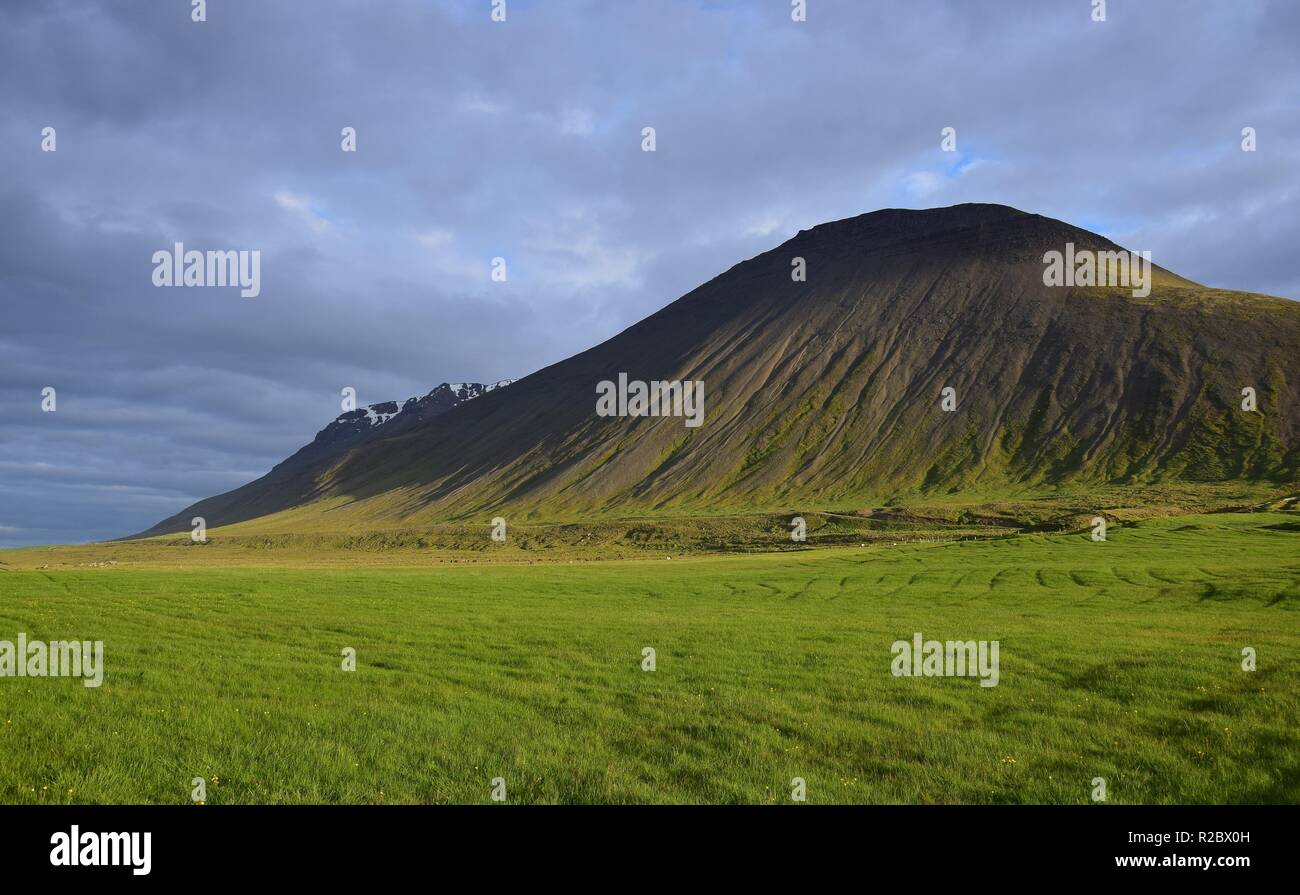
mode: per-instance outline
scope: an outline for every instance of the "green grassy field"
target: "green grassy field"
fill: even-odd
[[[98,690],[71,679],[0,678],[0,801],[11,803],[189,802],[193,776],[208,779],[208,803],[317,802],[489,802],[492,777],[505,778],[508,802],[789,802],[791,777],[806,779],[808,803],[946,802],[1089,803],[1092,778],[1105,777],[1110,802],[1300,802],[1300,524],[1292,512],[1147,519],[1111,528],[1106,544],[1080,534],[1025,535],[999,540],[811,550],[791,553],[520,565],[488,563],[418,567],[141,569],[118,567],[0,573],[0,638],[104,640],[107,672]],[[927,638],[1000,641],[1000,685],[983,689],[974,678],[904,678],[890,674],[891,644],[919,630]],[[1258,671],[1241,670],[1243,647],[1258,650]],[[357,650],[357,671],[340,670],[343,647]],[[646,646],[657,650],[657,671],[640,669]]]

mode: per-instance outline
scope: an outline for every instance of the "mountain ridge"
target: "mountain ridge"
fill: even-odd
[[[511,384],[514,380],[507,379],[489,383],[441,383],[423,396],[409,398],[399,404],[395,401],[380,402],[342,413],[335,420],[320,431],[305,449],[318,444],[333,447],[345,442],[350,445],[371,436],[381,426],[397,421],[398,425],[386,429],[384,434],[391,434],[394,429],[408,427],[452,408],[457,405]]]

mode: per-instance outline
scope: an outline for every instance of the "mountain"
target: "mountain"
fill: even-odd
[[[472,383],[443,383],[424,396],[410,398],[400,404],[392,401],[369,405],[363,408],[343,413],[317,434],[313,442],[300,450],[276,469],[301,467],[342,453],[382,435],[386,437],[409,429],[462,403],[511,384],[511,379],[488,384]]]
[[[1202,286],[1153,265],[1150,294],[1122,286],[1045,286],[1045,253],[1122,252],[1104,237],[1062,222],[999,205],[978,204],[926,210],[884,210],[818,226],[725,272],[602,344],[431,418],[379,430],[355,444],[192,507],[152,529],[151,534],[187,530],[192,515],[204,515],[210,527],[259,518],[259,530],[394,525],[501,514],[532,518],[841,506],[909,495],[981,493],[1039,494],[1055,488],[1222,482],[1294,483],[1300,466],[1300,303]],[[596,414],[597,384],[623,373],[631,380],[696,380],[704,382],[703,425],[688,427],[680,417],[603,417]],[[1259,410],[1243,411],[1242,389],[1254,388]],[[955,411],[941,406],[944,388],[955,389]],[[806,266],[806,282],[791,277],[800,257]]]
[[[412,397],[401,403],[391,401],[374,404],[343,413],[316,435],[313,441],[276,466],[266,475],[231,492],[201,501],[158,524],[150,532],[189,530],[193,516],[201,516],[207,520],[225,519],[248,511],[248,507],[267,505],[267,496],[279,493],[300,493],[313,487],[314,476],[349,451],[382,437],[388,437],[417,427],[461,404],[510,385],[514,381],[508,379],[489,384],[473,383],[442,383],[422,397]]]

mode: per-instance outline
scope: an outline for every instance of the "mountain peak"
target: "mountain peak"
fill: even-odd
[[[1017,218],[1049,219],[1005,205],[994,203],[962,203],[954,205],[920,209],[894,207],[878,209],[847,218],[827,222],[817,225],[811,229],[833,228],[852,222],[871,224],[887,224],[893,226],[912,224],[938,229],[946,229],[955,226],[969,226]]]
[[[1068,242],[1077,248],[1111,252],[1123,248],[1105,236],[1050,217],[1027,212],[1005,205],[986,203],[969,203],[926,209],[888,208],[822,224],[799,233],[776,251],[796,250],[799,254],[848,251],[857,254],[879,253],[890,256],[914,254],[930,263],[946,265],[960,258],[978,258],[982,263],[1004,265],[1042,265],[1045,251],[1064,251]],[[1175,277],[1182,285],[1195,286],[1191,281]],[[1160,267],[1161,275],[1176,276]]]
[[[465,401],[496,390],[512,384],[515,380],[511,379],[504,379],[491,383],[442,383],[427,394],[426,398],[434,396],[444,391],[453,394],[460,401]]]
[[[318,433],[314,443],[335,443],[368,433],[383,426],[388,426],[395,421],[410,422],[420,421],[447,411],[460,404],[511,384],[514,380],[506,379],[487,384],[470,382],[442,383],[422,397],[411,397],[400,403],[394,401],[380,402],[342,413],[328,426]]]

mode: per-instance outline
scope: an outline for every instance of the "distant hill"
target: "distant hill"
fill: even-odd
[[[1044,285],[1044,254],[1051,251],[1120,251],[1110,240],[1060,221],[997,205],[962,205],[921,211],[889,209],[818,226],[725,272],[600,345],[499,389],[387,421],[376,428],[340,418],[307,447],[257,482],[186,509],[145,534],[188,531],[191,517],[202,514],[210,527],[260,518],[266,530],[329,526],[385,526],[501,514],[540,519],[615,513],[707,512],[885,501],[893,497],[1010,491],[1024,495],[1061,486],[1244,481],[1290,484],[1300,475],[1300,304],[1283,299],[1204,287],[1155,266],[1151,294],[1136,298],[1127,287]],[[674,417],[601,417],[596,414],[596,384],[622,374],[634,379],[704,381],[704,423],[693,429]],[[1258,412],[1240,409],[1245,387],[1256,389]],[[805,259],[806,283],[791,279],[795,258]],[[941,392],[955,389],[956,411],[942,410]]]

